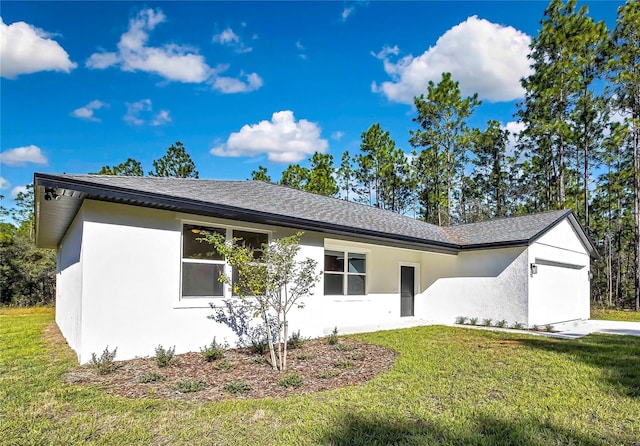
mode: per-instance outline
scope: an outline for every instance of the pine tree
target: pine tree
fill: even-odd
[[[421,152],[415,152],[414,168],[419,182],[417,186],[422,216],[429,222],[440,225],[449,224],[456,219],[454,213],[456,197],[459,201],[463,181],[466,153],[470,145],[470,131],[466,122],[480,103],[477,94],[462,99],[458,83],[453,80],[450,73],[443,73],[441,81],[437,85],[430,81],[426,93],[413,99],[419,115],[412,120],[421,128],[410,132],[410,143],[415,148],[421,148]]]

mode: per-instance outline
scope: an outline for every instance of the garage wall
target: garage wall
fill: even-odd
[[[500,249],[487,249],[461,253],[451,258],[441,258],[432,253],[423,253],[423,267],[425,271],[424,312],[421,316],[427,320],[443,323],[454,323],[458,316],[475,317],[480,321],[488,317],[494,321],[505,319],[509,324],[516,322],[526,324],[528,320],[527,309],[527,253],[524,247]]]
[[[589,254],[568,221],[564,220],[558,224],[529,247],[528,254],[528,264],[536,264],[536,273],[532,274],[529,268],[529,312],[530,316],[529,325],[542,325],[580,319],[588,319],[590,315],[590,284],[589,280],[590,260]]]

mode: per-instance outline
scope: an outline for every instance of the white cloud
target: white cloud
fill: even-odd
[[[103,102],[99,100],[93,100],[85,106],[77,109],[72,112],[73,116],[78,118],[87,120],[99,123],[100,119],[94,116],[94,111],[108,106],[108,104]]]
[[[235,33],[230,27],[220,33],[213,36],[213,42],[218,43],[224,46],[231,48],[238,53],[244,53],[251,52],[254,48],[246,46],[238,34]],[[243,24],[243,27],[246,27],[246,24]],[[254,39],[257,38],[254,34]]]
[[[525,130],[526,126],[522,121],[509,121],[505,125],[501,125],[501,129],[509,131],[509,134],[506,149],[508,155],[513,155],[516,149],[520,133]]]
[[[149,125],[154,126],[159,126],[172,122],[172,118],[171,118],[168,110],[161,110],[154,118]]]
[[[128,30],[122,34],[116,52],[100,52],[92,54],[87,60],[85,64],[88,68],[97,69],[104,69],[114,66],[119,66],[121,70],[131,72],[139,71],[153,73],[162,77],[167,80],[188,83],[209,83],[215,89],[225,93],[233,93],[257,90],[262,86],[262,81],[255,72],[247,76],[247,84],[242,80],[243,74],[236,78],[230,77],[218,78],[219,73],[229,68],[225,65],[220,65],[215,68],[210,67],[202,56],[193,47],[169,43],[157,47],[147,46],[150,32],[154,30],[157,25],[166,21],[166,16],[159,10],[147,9],[141,11],[133,18],[129,22]],[[232,43],[237,36],[230,28],[230,32],[220,39]],[[252,50],[241,43],[235,48],[239,52],[246,52]]]
[[[71,61],[67,52],[55,41],[50,38],[52,34],[24,22],[15,22],[7,26],[0,16],[0,75],[9,79],[13,79],[22,74],[28,74],[43,71],[60,71],[68,73],[78,65]]]
[[[10,197],[11,199],[15,199],[18,195],[20,193],[28,193],[28,190],[26,186],[15,186],[10,192]]]
[[[127,111],[123,119],[127,122],[133,125],[140,126],[147,124],[151,126],[160,126],[172,122],[172,119],[168,110],[161,110],[154,115],[153,110],[152,101],[149,99],[144,99],[131,103],[125,103]]]
[[[344,132],[342,131],[335,131],[337,132],[333,132],[331,136],[332,138],[333,139],[337,141],[341,140],[344,135]]]
[[[305,48],[301,43],[300,41],[296,41],[296,48],[299,52],[298,57],[301,59],[306,60],[307,58],[307,56],[305,52]]]
[[[102,52],[92,54],[86,62],[87,68],[102,69],[117,65],[124,71],[140,71],[154,73],[168,80],[189,83],[199,83],[204,82],[209,78],[211,71],[203,56],[198,54],[193,48],[169,43],[159,47],[146,46],[150,33],[159,24],[165,21],[167,17],[159,10],[147,9],[140,12],[130,20],[128,30],[121,35],[117,52]]]
[[[40,148],[34,145],[28,145],[30,146],[19,147],[6,150],[0,153],[0,164],[3,164],[13,166],[23,166],[27,163],[31,163],[45,165],[48,163],[47,159],[42,152]]]
[[[346,21],[351,14],[355,11],[355,6],[351,6],[349,7],[345,7],[342,12],[341,15],[341,17],[342,21]]]
[[[483,99],[494,102],[514,100],[523,96],[524,91],[520,84],[520,79],[532,73],[527,58],[531,38],[526,34],[512,27],[497,24],[473,16],[444,33],[434,45],[418,56],[407,55],[395,62],[389,61],[389,55],[399,55],[398,47],[385,47],[381,52],[373,55],[384,61],[384,71],[393,79],[379,84],[372,82],[372,91],[383,93],[391,102],[412,103],[414,97],[426,92],[428,81],[440,82],[442,72],[451,72],[454,79],[459,82],[462,94],[466,96],[476,93]]]
[[[21,192],[25,194],[30,191],[27,188],[27,186],[15,186],[9,193],[9,198],[10,196],[12,200],[15,200],[19,193]]]
[[[328,149],[328,143],[326,139],[320,138],[321,130],[317,124],[304,119],[296,121],[292,111],[287,110],[273,113],[271,121],[264,120],[256,124],[244,125],[239,132],[232,133],[224,144],[219,145],[211,149],[210,153],[217,156],[233,157],[246,156],[255,156],[266,152],[269,161],[283,163],[299,162],[315,152],[325,153]]]
[[[245,76],[246,82],[238,78],[218,76],[214,81],[212,85],[214,89],[226,94],[237,93],[242,93],[254,91],[260,88],[264,83],[257,73],[252,73],[248,75],[241,74],[240,77]]]
[[[10,186],[10,182],[4,178],[2,177],[0,177],[0,190],[4,190],[9,188]]]

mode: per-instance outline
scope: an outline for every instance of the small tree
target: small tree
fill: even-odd
[[[203,233],[204,237],[199,240],[213,244],[218,252],[223,255],[236,272],[236,278],[222,275],[220,280],[232,286],[233,294],[241,298],[244,305],[249,305],[254,311],[254,315],[260,318],[265,329],[273,370],[286,371],[287,365],[288,314],[293,307],[302,308],[304,304],[301,299],[310,294],[320,276],[316,271],[317,262],[309,258],[298,260],[300,248],[299,244],[302,233],[300,232],[295,235],[274,240],[269,244],[263,244],[259,250],[254,250],[241,244],[241,238],[228,241],[220,234]],[[276,323],[274,333],[270,323],[274,318]]]

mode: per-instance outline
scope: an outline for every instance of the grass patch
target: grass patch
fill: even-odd
[[[607,309],[596,309],[592,308],[590,318],[598,320],[624,321],[633,322],[640,322],[640,312],[632,311],[619,310]]]
[[[640,411],[640,338],[598,334],[571,341],[521,334],[433,326],[358,335],[359,339],[393,348],[400,353],[393,368],[363,385],[281,399],[249,400],[230,400],[208,403],[193,403],[174,400],[130,399],[111,396],[96,386],[78,386],[65,382],[65,373],[76,365],[75,355],[64,343],[52,344],[46,335],[53,318],[53,311],[0,310],[0,416],[2,420],[0,444],[48,444],[127,445],[159,444],[274,445],[286,444],[307,445],[412,445],[467,444],[480,445],[513,444],[549,445],[570,444],[590,446],[615,444],[630,445],[640,440],[640,426],[636,416]]]

